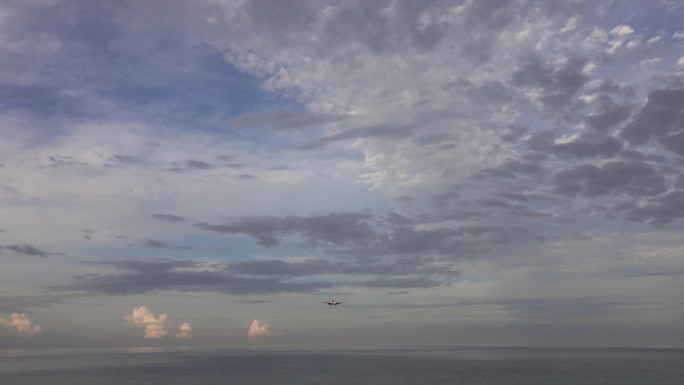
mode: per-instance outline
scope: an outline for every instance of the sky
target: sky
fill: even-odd
[[[374,347],[420,345],[684,347],[684,4],[674,0],[463,0],[281,0],[125,0],[101,2],[65,0],[7,0],[0,7],[0,349],[94,347]],[[346,302],[334,308],[321,303],[333,299]]]

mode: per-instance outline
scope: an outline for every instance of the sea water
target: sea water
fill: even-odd
[[[172,351],[142,350],[107,352],[80,351],[40,352],[10,351],[0,352],[0,385],[147,385],[190,384],[207,385],[217,384],[252,385],[267,384],[278,385],[301,384],[369,384],[382,385],[415,384],[437,385],[444,384],[554,384],[599,384],[603,385],[622,384],[684,384],[684,350],[672,349],[536,349],[500,348],[420,348],[361,350],[343,350],[225,349]]]

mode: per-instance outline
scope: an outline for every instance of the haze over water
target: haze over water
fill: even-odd
[[[74,353],[62,352],[46,356],[19,355],[3,356],[0,366],[0,384],[14,385],[109,384],[304,384],[442,384],[603,384],[678,384],[684,376],[684,350],[600,349],[579,349],[407,348],[386,350],[270,350],[266,349],[244,350],[214,350],[163,352]]]

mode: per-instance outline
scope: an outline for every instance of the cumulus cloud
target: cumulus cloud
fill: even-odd
[[[274,335],[274,333],[268,324],[258,319],[254,319],[251,324],[248,330],[247,337],[248,335],[249,340],[255,340],[266,337],[270,337]]]
[[[159,339],[164,337],[168,334],[165,328],[165,324],[168,318],[167,314],[163,313],[157,316],[152,313],[150,309],[144,306],[133,309],[132,313],[123,317],[123,319],[134,325],[144,326],[145,330],[144,339]]]
[[[189,322],[184,322],[180,325],[178,333],[176,334],[176,338],[188,338],[192,337],[193,330]]]
[[[8,319],[0,318],[0,328],[7,328],[13,330],[17,333],[22,336],[28,336],[37,334],[41,332],[42,330],[41,326],[33,323],[24,313],[12,313]]]

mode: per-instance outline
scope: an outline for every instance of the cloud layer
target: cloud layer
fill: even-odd
[[[56,0],[27,2],[13,1],[0,5],[0,252],[0,299],[19,314],[37,314],[43,324],[96,297],[110,319],[121,319],[119,308],[160,296],[198,317],[172,333],[166,314],[155,315],[146,307],[137,307],[124,319],[145,329],[145,339],[189,338],[193,328],[223,330],[218,321],[248,303],[301,301],[302,295],[363,294],[370,302],[384,304],[388,292],[409,311],[418,303],[444,303],[444,298],[465,297],[462,302],[559,315],[554,300],[582,309],[599,304],[624,304],[624,296],[636,296],[635,311],[612,320],[630,326],[646,321],[634,314],[657,309],[657,319],[682,320],[674,293],[681,291],[681,231],[684,225],[684,117],[683,6],[670,1],[474,1],[410,0],[322,2],[313,0],[253,1],[129,1],[101,3]],[[209,302],[218,296],[235,301],[219,315]],[[428,319],[430,324],[452,319],[437,312]],[[191,304],[173,297],[181,295],[199,299]],[[255,319],[255,333],[268,326]],[[282,310],[293,318],[303,310]],[[565,285],[564,293],[548,282]]]

